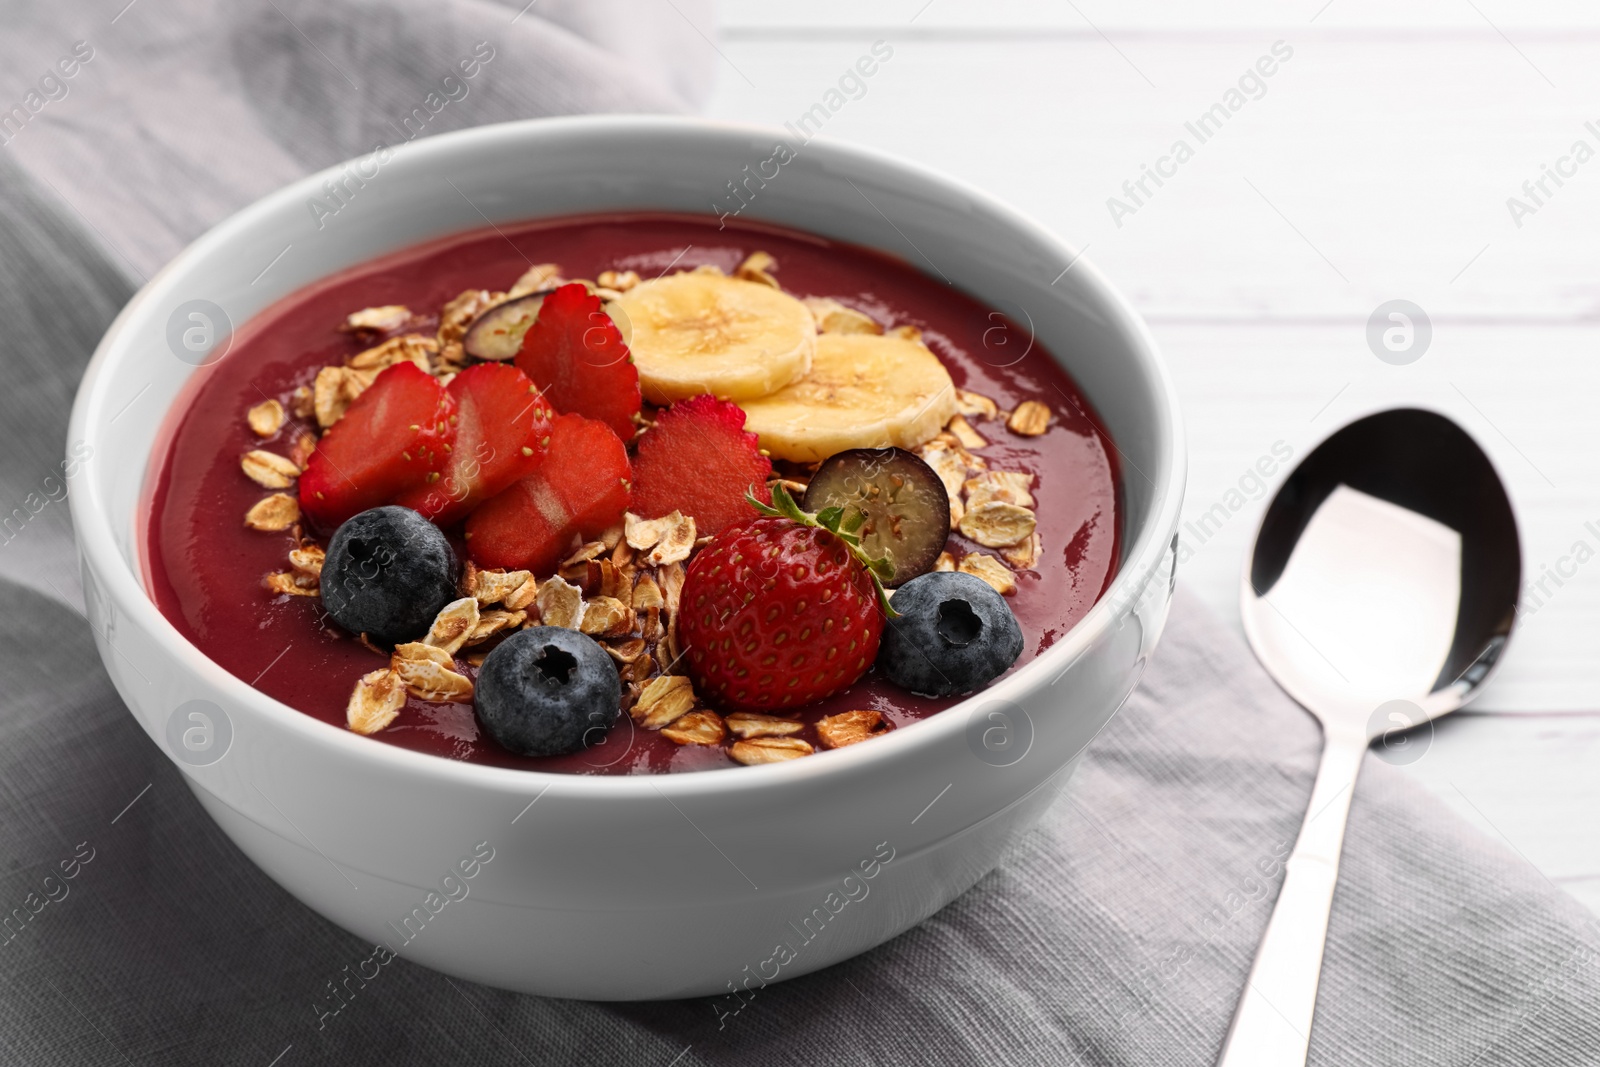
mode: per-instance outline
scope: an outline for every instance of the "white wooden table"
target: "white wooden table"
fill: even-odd
[[[884,148],[965,178],[1019,205],[1080,247],[1128,294],[1150,322],[1184,396],[1191,460],[1185,519],[1199,520],[1280,440],[1299,457],[1341,424],[1374,409],[1412,403],[1446,411],[1473,433],[1498,465],[1520,514],[1527,578],[1561,573],[1525,595],[1526,612],[1501,673],[1471,709],[1443,721],[1410,773],[1589,905],[1600,911],[1600,793],[1595,770],[1600,751],[1600,503],[1600,248],[1600,11],[1588,4],[1502,0],[1308,0],[1195,5],[1066,0],[724,0],[716,40],[723,60],[712,115],[775,124],[798,119],[878,40],[894,55],[826,121],[825,135]],[[1264,503],[1254,499],[1213,529],[1180,574],[1234,626],[1240,557]],[[1369,315],[1393,298],[1420,305],[1433,326],[1430,348],[1408,366],[1380,362],[1365,339]],[[1272,76],[1239,81],[1265,57]],[[1204,128],[1188,129],[1219,102],[1224,110]],[[1171,154],[1180,139],[1193,151],[1180,162]]]

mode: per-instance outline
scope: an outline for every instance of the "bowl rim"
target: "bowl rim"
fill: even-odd
[[[465,788],[519,796],[549,792],[587,799],[710,797],[814,779],[829,780],[914,756],[914,750],[935,748],[963,729],[976,700],[1020,702],[1047,674],[1060,674],[1111,630],[1157,572],[1178,524],[1186,473],[1183,425],[1175,385],[1148,329],[1129,301],[1075,248],[1031,216],[963,180],[883,150],[818,136],[806,142],[807,150],[846,165],[894,170],[977,204],[1003,224],[1043,241],[1073,268],[1114,327],[1126,335],[1154,385],[1155,440],[1164,439],[1165,478],[1156,477],[1149,518],[1125,551],[1116,575],[1088,613],[1048,650],[1018,671],[940,711],[865,744],[816,754],[823,757],[741,768],[737,774],[708,771],[656,774],[590,775],[490,766],[453,760],[364,737],[304,713],[253,688],[212,661],[167,620],[119,550],[109,510],[92,478],[68,495],[79,552],[121,615],[167,649],[183,667],[229,697],[230,707],[378,771],[408,774]],[[89,362],[74,401],[68,440],[87,440],[89,427],[100,422],[107,404],[101,388],[116,361],[131,358],[129,321],[156,299],[169,278],[225,249],[237,234],[316,193],[349,163],[340,162],[279,188],[227,217],[187,246],[145,283],[110,324]],[[533,119],[485,125],[420,139],[407,145],[407,156],[446,157],[463,145],[482,146],[588,133],[622,138],[632,135],[786,137],[778,127],[681,116],[607,115]],[[139,456],[141,493],[151,457]],[[152,417],[167,419],[170,407]]]

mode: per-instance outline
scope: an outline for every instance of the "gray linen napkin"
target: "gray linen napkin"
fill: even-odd
[[[585,112],[686,110],[709,92],[715,54],[699,27],[713,25],[711,0],[278,0],[96,0],[92,5],[0,0],[0,143],[77,212],[129,273],[143,280],[217,220],[304,173],[403,140],[495,121]],[[463,77],[462,61],[478,61],[475,73]]]
[[[272,164],[267,176],[193,172],[209,131],[188,142],[183,121],[162,122],[170,84],[148,85],[134,57],[102,88],[134,125],[98,149],[93,118],[23,132],[39,143],[21,160],[53,189],[34,184],[0,152],[0,447],[0,516],[20,506],[28,517],[0,534],[0,574],[26,581],[0,583],[0,1063],[40,1064],[589,1063],[917,1063],[1210,1064],[1217,1054],[1308,797],[1318,741],[1315,725],[1272,685],[1241,646],[1181,592],[1168,632],[1141,688],[1102,734],[1041,826],[1023,837],[998,870],[937,916],[878,950],[815,975],[766,989],[723,1028],[709,1000],[618,1006],[531,998],[473,986],[397,959],[336,1015],[324,1017],[326,987],[373,950],[300,906],[246,861],[201,812],[170,763],[129,717],[102,673],[76,599],[68,529],[57,483],[68,402],[88,351],[138,276],[227,211],[297,171],[361,149],[372,128],[367,96],[339,104],[356,113],[328,122],[322,98],[302,84],[327,49],[361,85],[378,85],[393,53],[441,55],[476,40],[472,18],[506,20],[517,12],[485,4],[325,8],[318,38],[266,33],[255,3],[210,10],[211,30],[194,30],[192,5],[142,0],[117,26],[148,5],[148,58],[175,40],[224,40],[263,69],[298,75],[211,82],[208,92],[240,94],[248,82],[259,123],[234,146]],[[1600,1062],[1600,937],[1591,916],[1509,852],[1470,829],[1388,764],[1369,759],[1354,804],[1311,1052],[1314,1064],[1575,1064]],[[643,59],[609,60],[596,47],[582,79],[555,87],[507,63],[504,105],[460,117],[462,124],[615,102],[620,68],[649,69]],[[509,27],[564,48],[591,47],[530,12]],[[695,77],[657,70],[653,104],[676,108]],[[6,24],[31,42],[62,26],[55,12]],[[9,35],[0,46],[9,69],[32,69]],[[314,13],[282,5],[308,37]],[[186,97],[196,111],[244,104]],[[124,189],[103,188],[108,174],[130,177]],[[383,17],[381,35],[359,20]]]

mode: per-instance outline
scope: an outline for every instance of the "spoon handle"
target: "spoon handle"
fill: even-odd
[[[1307,815],[1287,862],[1285,878],[1218,1063],[1220,1067],[1292,1067],[1306,1060],[1330,912],[1351,796],[1368,743],[1364,735],[1327,736]]]

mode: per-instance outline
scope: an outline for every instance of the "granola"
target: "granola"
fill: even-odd
[[[970,553],[962,557],[957,569],[980,578],[1002,595],[1009,595],[1015,593],[1017,586],[1016,579],[1012,570],[993,556],[985,553]]]
[[[391,724],[405,705],[407,690],[399,675],[388,667],[365,674],[357,683],[351,694],[347,707],[347,724],[352,731],[367,735],[375,734]]]
[[[1052,413],[1048,406],[1036,400],[1028,400],[1018,405],[1006,424],[1013,433],[1023,436],[1037,436],[1044,433],[1050,424]]]
[[[490,638],[504,631],[521,627],[528,617],[526,611],[489,610],[481,613],[477,624],[464,643],[469,647],[484,643]]]
[[[844,747],[877,736],[886,731],[888,725],[878,710],[853,710],[825,717],[816,723],[816,731],[823,746],[830,749]]]
[[[751,710],[713,711],[696,691],[678,624],[688,564],[712,541],[683,509],[649,518],[630,512],[609,529],[561,545],[560,564],[533,569],[480,568],[468,560],[460,575],[459,596],[439,611],[425,637],[381,651],[388,665],[363,675],[350,694],[346,719],[353,732],[375,733],[392,724],[410,697],[435,704],[473,701],[472,671],[497,644],[529,626],[560,627],[593,637],[618,670],[624,709],[636,724],[678,745],[720,748],[735,762],[748,765],[784,761],[878,737],[894,725],[880,710],[850,710],[811,720]],[[253,405],[244,414],[249,431],[264,442],[283,436],[283,443],[246,452],[239,461],[244,474],[269,493],[248,508],[245,526],[288,536],[287,569],[262,577],[270,595],[319,597],[325,549],[302,531],[301,522],[321,530],[317,505],[310,499],[304,521],[294,487],[319,447],[319,434],[334,426],[385,370],[407,361],[442,384],[484,357],[466,353],[464,339],[478,318],[506,301],[567,285],[558,264],[531,265],[506,291],[467,288],[436,310],[391,303],[354,310],[340,327],[366,347],[293,389]],[[1022,438],[1044,434],[1054,418],[1048,405],[1027,399],[1008,412],[982,392],[956,388],[953,414],[914,449],[937,474],[948,501],[952,533],[996,553],[943,550],[931,570],[972,573],[1006,596],[1017,592],[1017,573],[1039,566],[1043,547],[1036,513],[1035,474],[998,468],[1012,452],[982,454],[1001,425]],[[892,324],[829,296],[801,300],[820,335],[883,336],[921,343],[923,331],[906,323]],[[774,491],[804,498],[818,464],[775,460],[765,483]],[[615,301],[647,282],[634,270],[604,270],[581,285],[604,301]],[[731,277],[782,292],[774,256],[756,250],[735,267]],[[617,432],[650,431],[659,412],[648,406]],[[693,272],[720,277],[723,270],[706,263]],[[723,700],[709,689],[703,699],[720,708]],[[932,546],[917,565],[927,568]],[[973,421],[995,423],[980,432]],[[380,651],[363,633],[360,643]]]
[[[962,416],[994,419],[998,416],[998,406],[994,400],[981,394],[963,389],[956,389],[956,409]]]
[[[456,671],[453,655],[443,649],[421,642],[412,642],[397,646],[391,659],[390,669],[405,686],[406,691],[422,700],[437,703],[468,702],[473,698],[474,684],[466,677]]]
[[[963,535],[983,546],[997,548],[1015,545],[1031,536],[1036,527],[1036,519],[1032,509],[997,500],[990,500],[966,511],[958,526]]]
[[[994,500],[1027,508],[1035,507],[1036,502],[1030,490],[1034,479],[1032,473],[997,471],[989,471],[965,482],[966,505],[970,508],[977,508]]]
[[[780,285],[770,272],[776,265],[775,257],[763,251],[757,251],[749,256],[736,268],[734,276],[740,279],[765,285],[775,289],[781,289]]]
[[[729,731],[741,739],[768,737],[790,736],[801,732],[804,728],[805,724],[797,720],[750,712],[735,712],[725,717],[725,722]]]
[[[460,649],[478,628],[480,620],[478,601],[472,597],[465,597],[449,603],[437,615],[428,633],[423,639],[423,643],[453,654]]]
[[[661,729],[661,736],[681,745],[717,746],[722,744],[727,735],[723,719],[713,711],[691,711],[675,720],[672,724]]]
[[[969,424],[964,416],[958,413],[950,421],[947,428],[961,446],[967,449],[980,449],[988,446],[989,442]]]
[[[319,583],[314,580],[307,580],[305,576],[292,572],[278,572],[267,575],[263,581],[265,587],[271,594],[310,597],[320,595]]]
[[[348,332],[359,332],[390,333],[398,331],[408,324],[412,317],[410,309],[403,305],[385,305],[365,308],[349,314],[342,328]]]
[[[802,301],[812,313],[819,332],[824,334],[841,333],[861,333],[879,335],[884,333],[884,327],[870,316],[831,298],[821,297],[809,297]]]
[[[276,399],[269,398],[251,407],[247,413],[247,422],[253,433],[262,438],[269,438],[275,435],[283,425],[287,417],[282,403]]]
[[[689,679],[679,675],[661,675],[649,682],[643,689],[631,712],[636,722],[647,729],[656,730],[673,723],[693,709],[695,702],[695,694]]]
[[[585,609],[581,589],[559,577],[552,577],[539,585],[534,602],[538,608],[540,622],[544,625],[576,629],[580,627]]]
[[[674,512],[667,518],[672,520],[646,557],[649,564],[657,567],[669,564],[677,564],[687,560],[696,542],[696,527],[694,518],[683,516],[678,512]]]
[[[509,299],[531,294],[558,287],[564,282],[559,265],[551,263],[532,265],[516,280],[505,295]],[[612,288],[624,288],[613,284]]]
[[[476,598],[481,606],[486,606],[501,603],[526,584],[532,577],[531,572],[524,570],[507,571],[498,569],[492,570],[480,570],[469,563],[464,580],[464,592]],[[506,607],[525,608],[527,604],[511,605]]]
[[[757,737],[752,739],[736,741],[729,749],[730,756],[738,762],[747,766],[783,762],[809,755],[815,751],[810,743],[798,737]]]
[[[289,487],[301,473],[300,468],[287,458],[261,449],[256,449],[245,454],[241,459],[241,466],[246,476],[264,488],[281,489]]]
[[[300,514],[297,498],[283,493],[275,493],[262,499],[250,508],[245,517],[245,526],[255,530],[274,532],[288,529],[299,521]]]
[[[314,543],[308,543],[290,551],[288,558],[291,566],[296,573],[306,579],[319,579],[325,558],[325,551],[321,546]]]
[[[631,607],[612,596],[599,596],[587,602],[581,616],[579,628],[581,632],[594,636],[625,636],[634,630],[634,615]]]

